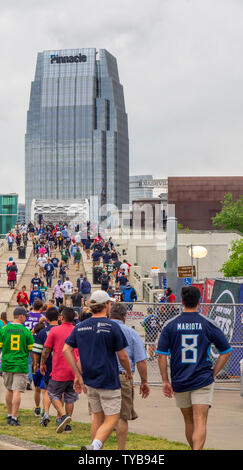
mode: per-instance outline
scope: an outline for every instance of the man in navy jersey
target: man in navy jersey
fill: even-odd
[[[75,373],[76,377],[74,384],[74,388],[79,394],[82,391],[87,394],[93,416],[91,428],[92,442],[91,446],[83,446],[80,450],[100,450],[105,442],[108,438],[117,424],[120,416],[121,404],[121,386],[117,358],[125,372],[128,380],[132,380],[132,373],[128,355],[125,348],[129,345],[121,329],[116,323],[108,318],[110,311],[110,298],[108,294],[102,290],[94,291],[91,297],[89,306],[93,316],[78,324],[67,339],[63,351],[64,356]],[[78,348],[80,361],[77,366],[74,360],[72,352],[74,348]]]
[[[47,285],[47,287],[51,287],[52,285],[52,281],[53,273],[55,269],[55,268],[49,257],[47,261],[47,262],[44,267],[46,279]]]
[[[165,323],[158,343],[159,365],[163,383],[162,387],[163,393],[166,397],[170,398],[174,395],[177,407],[181,409],[185,423],[185,432],[187,440],[193,450],[202,450],[206,437],[206,427],[208,412],[212,404],[213,390],[215,377],[224,366],[229,358],[232,349],[221,330],[214,322],[198,312],[200,301],[200,291],[195,287],[184,287],[181,292],[183,313]],[[211,362],[209,356],[211,343],[215,345],[219,355],[214,367]],[[170,355],[171,377],[171,384],[169,381],[167,371],[167,359]]]
[[[53,327],[58,326],[58,311],[55,307],[51,307],[47,309],[45,316],[48,326],[41,330],[38,334],[35,340],[32,351],[34,356],[34,370],[37,371],[40,367],[40,361],[41,355],[43,351],[46,340],[50,331]],[[41,425],[46,427],[50,421],[49,414],[49,410],[51,403],[47,390],[48,385],[50,377],[52,370],[52,354],[50,354],[47,359],[45,364],[46,366],[43,376],[44,389],[42,390],[43,398],[44,415],[40,423]]]

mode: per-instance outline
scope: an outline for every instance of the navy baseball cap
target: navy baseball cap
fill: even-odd
[[[29,316],[29,314],[25,309],[24,307],[18,307],[14,309],[13,316],[15,317],[19,317],[17,316],[21,315]]]

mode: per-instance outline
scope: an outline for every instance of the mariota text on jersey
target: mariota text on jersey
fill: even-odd
[[[202,324],[200,323],[178,323],[177,326],[177,330],[202,330]]]

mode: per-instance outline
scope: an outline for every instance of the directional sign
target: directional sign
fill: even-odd
[[[190,278],[192,274],[192,267],[190,266],[179,266],[178,269],[178,277],[183,278]],[[193,277],[196,277],[196,269],[194,265],[193,268]]]

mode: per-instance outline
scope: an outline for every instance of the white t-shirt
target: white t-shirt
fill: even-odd
[[[39,257],[37,261],[37,262],[40,267],[44,267],[47,262],[47,259],[44,255],[43,257]]]
[[[120,266],[119,270],[122,271],[120,270],[125,270],[125,275],[128,275],[129,266],[125,263],[122,263]]]
[[[62,286],[64,290],[64,292],[67,296],[68,295],[72,294],[73,286],[73,285],[71,281],[65,281]]]

